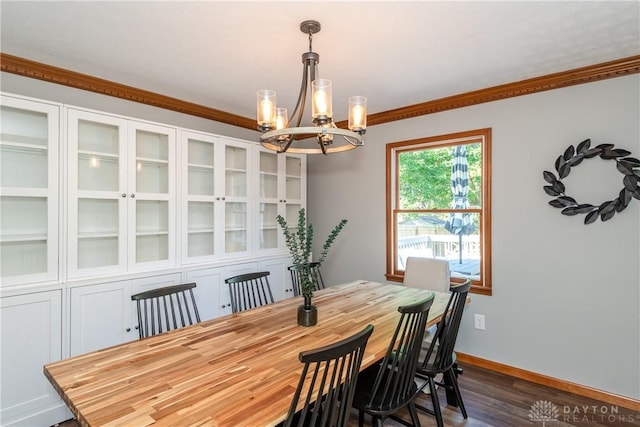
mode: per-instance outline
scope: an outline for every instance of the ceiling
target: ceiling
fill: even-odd
[[[304,19],[320,20],[323,29],[313,37],[313,50],[320,54],[319,75],[333,81],[334,115],[338,121],[346,118],[347,98],[352,95],[366,95],[370,114],[462,93],[640,54],[640,1],[496,1],[385,1],[299,1],[293,2],[249,1],[1,1],[1,52],[147,90],[246,117],[255,118],[255,92],[259,89],[276,89],[279,105],[293,109],[302,76],[301,54],[308,50],[308,37],[298,29]]]

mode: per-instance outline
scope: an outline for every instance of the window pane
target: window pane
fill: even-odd
[[[458,209],[470,207],[480,207],[482,198],[482,162],[481,143],[434,147],[424,147],[418,150],[400,152],[398,156],[398,208],[404,210],[447,209],[451,208]]]
[[[397,228],[396,233],[398,237],[397,260],[399,270],[404,270],[406,258],[410,256],[427,257],[448,260],[452,277],[470,277],[477,280],[480,278],[480,269],[481,259],[479,225],[480,217],[479,213],[398,213],[397,218]]]

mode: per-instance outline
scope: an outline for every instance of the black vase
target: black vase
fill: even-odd
[[[297,320],[298,325],[303,326],[313,326],[317,324],[317,307],[311,304],[311,297],[305,297],[305,303],[299,306],[298,305]]]

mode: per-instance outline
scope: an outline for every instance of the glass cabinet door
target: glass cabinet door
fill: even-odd
[[[259,191],[258,244],[258,250],[278,249],[278,239],[279,231],[277,221],[279,203],[282,202],[279,189],[278,154],[274,152],[261,150],[259,153],[259,172],[260,176]]]
[[[69,160],[69,275],[73,277],[131,271],[160,266],[173,266],[175,256],[175,130],[153,124],[133,122],[122,118],[69,108],[68,113]]]
[[[3,286],[38,281],[53,280],[57,279],[58,176],[59,106],[6,96],[2,96],[2,104],[0,108],[1,131],[0,138],[0,249],[1,281]]]
[[[257,224],[258,230],[258,250],[265,251],[275,250],[279,251],[286,250],[283,234],[277,222],[277,215],[283,216],[291,230],[296,229],[299,210],[306,205],[305,195],[306,191],[306,156],[297,154],[280,154],[264,149],[259,150],[259,208]]]
[[[175,148],[175,130],[150,124],[129,122],[130,151],[129,172],[129,238],[129,260],[134,265],[156,263],[172,265],[175,252],[175,168],[174,152]]]
[[[126,267],[126,207],[128,195],[126,181],[126,121],[118,118],[69,109],[68,113],[69,157],[69,276],[81,276],[96,272],[111,272],[124,271]]]
[[[173,239],[173,225],[174,221],[173,210],[173,204],[175,200],[173,163],[173,153],[175,137],[172,130],[153,125],[140,123],[130,123],[130,137],[134,142],[134,155],[130,164],[130,183],[136,183],[129,186],[136,190],[129,195],[130,208],[136,213],[130,217],[131,225],[131,235],[135,234],[135,241],[130,242],[131,261],[135,264],[159,262],[166,263],[172,260],[175,246]]]
[[[306,191],[306,180],[303,178],[306,176],[305,167],[305,163],[306,159],[300,156],[290,155],[285,155],[284,177],[284,195],[283,202],[285,212],[282,214],[285,218],[289,227],[292,228],[297,225],[298,213],[300,209],[306,205],[305,195]]]
[[[244,252],[248,251],[248,235],[247,231],[248,219],[248,183],[247,179],[248,171],[247,167],[248,163],[248,152],[246,147],[227,144],[225,147],[225,173],[224,177],[225,181],[225,189],[223,198],[224,204],[224,250],[225,254]]]
[[[220,160],[216,154],[217,139],[212,136],[189,132],[183,132],[181,142],[183,149],[183,169],[182,192],[184,196],[183,207],[183,262],[191,262],[195,260],[205,260],[217,254],[215,225],[216,221],[216,161]]]

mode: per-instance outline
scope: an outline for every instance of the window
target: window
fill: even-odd
[[[447,260],[450,265],[452,281],[461,281],[472,278],[472,292],[491,295],[491,206],[490,202],[491,152],[491,128],[483,129],[387,144],[386,154],[387,166],[387,280],[402,281],[404,276],[404,265],[407,257],[412,256],[430,257]]]

